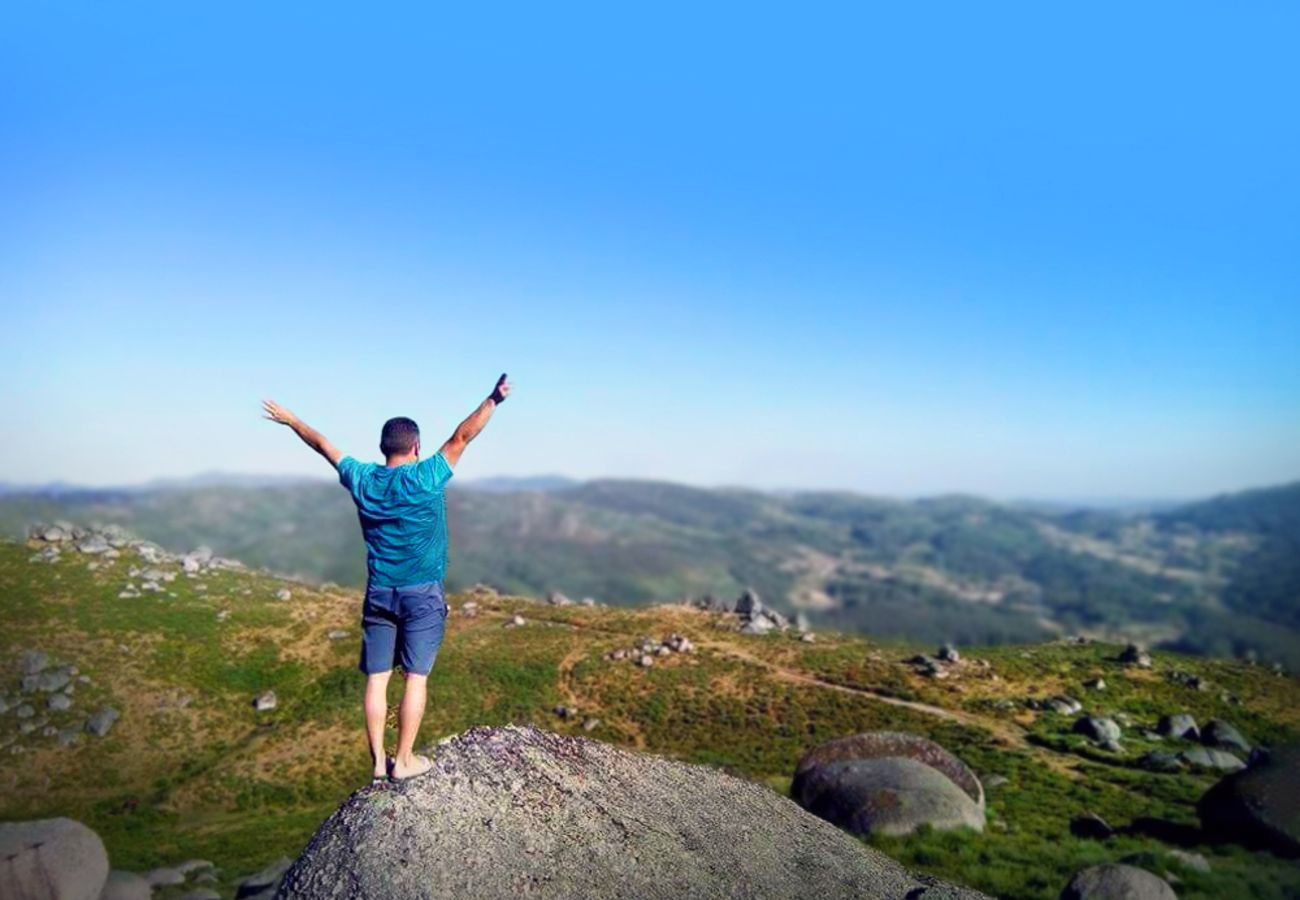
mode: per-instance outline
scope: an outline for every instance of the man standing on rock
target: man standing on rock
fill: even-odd
[[[443,488],[467,445],[479,434],[511,390],[503,373],[491,393],[455,430],[434,456],[420,460],[420,432],[415,422],[405,417],[392,418],[383,425],[380,447],[385,463],[363,463],[341,452],[291,412],[268,400],[263,405],[267,419],[290,427],[305,443],[336,467],[341,484],[348,489],[356,505],[367,552],[368,577],[363,612],[363,635],[360,668],[367,676],[364,705],[375,783],[387,778],[396,781],[425,774],[433,763],[427,758],[412,751],[425,707],[427,680],[443,638],[447,606],[443,590],[448,541]],[[394,665],[400,661],[407,681],[398,716],[398,744],[395,756],[386,760],[384,744],[388,684]]]

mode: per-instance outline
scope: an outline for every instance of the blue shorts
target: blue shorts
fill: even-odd
[[[363,642],[359,669],[367,675],[390,671],[398,662],[408,674],[429,675],[443,639],[448,608],[440,581],[397,588],[381,587],[367,587],[362,620]]]

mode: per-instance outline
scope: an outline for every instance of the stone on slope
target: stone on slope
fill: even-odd
[[[83,824],[67,818],[52,819],[0,824],[0,897],[11,900],[97,900],[109,872],[107,855],[101,838]]]
[[[928,898],[977,898],[983,895],[914,873],[765,788],[712,769],[629,751],[583,738],[566,737],[527,727],[476,728],[439,744],[431,773],[391,790],[359,790],[320,828],[280,886],[283,896],[307,899],[345,896],[354,898],[515,897],[554,898],[616,896],[658,898],[708,896]]]
[[[1300,744],[1274,748],[1271,753],[1253,758],[1259,760],[1248,769],[1226,776],[1204,794],[1197,803],[1197,810],[1203,830],[1214,839],[1264,846],[1286,856],[1300,856]]]
[[[264,692],[256,696],[253,701],[254,709],[259,712],[275,710],[278,705],[278,699],[275,691],[272,689]]]
[[[1113,719],[1086,716],[1079,719],[1074,723],[1073,732],[1082,734],[1099,743],[1118,741],[1121,735],[1121,728]]]
[[[1141,645],[1130,643],[1121,653],[1118,658],[1120,662],[1128,665],[1132,665],[1142,668],[1152,668],[1152,661],[1148,652]]]
[[[273,895],[293,862],[287,858],[281,858],[267,865],[264,869],[240,882],[235,897],[239,900],[246,898],[256,898],[269,897]],[[347,896],[356,896],[351,893]]]
[[[1248,755],[1252,749],[1250,744],[1235,727],[1223,720],[1215,719],[1207,723],[1200,735],[1201,740],[1206,746],[1227,749],[1234,749]]]
[[[824,764],[811,769],[802,780],[797,800],[808,811],[857,835],[909,835],[926,825],[938,831],[966,827],[982,831],[986,820],[983,810],[958,786],[938,770],[915,760],[902,757],[884,757],[869,759],[853,759]]]
[[[1072,819],[1070,823],[1070,833],[1077,837],[1088,839],[1104,840],[1114,835],[1114,830],[1104,818],[1094,813],[1086,813]]]
[[[22,675],[27,676],[34,675],[44,670],[49,664],[48,656],[44,653],[38,650],[33,649],[25,652],[22,656],[20,662],[20,671]]]
[[[1181,739],[1198,740],[1200,735],[1195,719],[1189,714],[1182,713],[1163,716],[1157,724],[1157,732],[1162,735]]]
[[[1196,747],[1183,751],[1179,754],[1180,758],[1189,765],[1196,768],[1227,772],[1234,772],[1246,768],[1246,764],[1230,752],[1213,748]]]
[[[900,732],[879,731],[862,733],[833,740],[823,744],[805,754],[796,766],[791,789],[792,796],[798,799],[803,780],[811,770],[821,765],[848,760],[896,757],[908,758],[936,769],[964,791],[979,808],[983,809],[985,800],[983,786],[978,777],[959,759],[937,743],[921,736]]]
[[[90,716],[85,725],[85,731],[99,737],[106,736],[120,716],[119,712],[115,708],[105,707]]]
[[[134,873],[118,870],[111,870],[101,892],[98,896],[98,900],[149,900],[152,896],[152,885],[143,877]]]
[[[1078,872],[1060,894],[1060,900],[1177,900],[1177,896],[1169,884],[1156,875],[1137,867],[1119,864],[1106,864],[1089,867]]]

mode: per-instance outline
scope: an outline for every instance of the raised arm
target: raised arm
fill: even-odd
[[[290,427],[302,441],[322,456],[336,468],[342,455],[325,437],[302,421],[290,411],[269,400],[264,400],[263,405],[266,419]]]
[[[510,387],[503,372],[492,392],[456,429],[452,436],[445,442],[440,451],[450,466],[454,467],[458,462],[465,448],[483,429],[491,417],[497,405],[504,402],[510,391]]]

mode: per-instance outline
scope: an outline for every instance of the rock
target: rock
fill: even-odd
[[[1199,730],[1194,719],[1190,714],[1164,715],[1157,724],[1157,731],[1163,735],[1180,739],[1199,740]]]
[[[1218,719],[1214,719],[1207,723],[1200,736],[1202,743],[1207,746],[1228,749],[1234,749],[1248,755],[1252,749],[1250,744],[1235,727],[1225,721]]]
[[[34,707],[29,704],[24,703],[19,705],[16,709],[16,716],[20,719],[27,719],[35,716],[36,712]]]
[[[253,703],[254,709],[259,712],[274,710],[278,704],[278,699],[274,690],[268,690],[254,697]]]
[[[1212,867],[1203,855],[1194,852],[1177,849],[1167,851],[1167,856],[1186,869],[1203,874],[1207,874],[1212,871]]]
[[[937,653],[937,658],[942,661],[950,663],[957,663],[960,659],[960,654],[956,647],[951,644],[944,644]]]
[[[641,667],[646,668],[653,666],[654,658],[649,654],[642,654],[637,662]]]
[[[179,885],[185,882],[185,875],[176,869],[168,867],[161,867],[152,870],[143,876],[151,887],[157,887]]]
[[[38,650],[27,650],[22,656],[20,662],[20,671],[22,675],[27,676],[35,675],[43,671],[49,664],[48,656],[44,653]]]
[[[256,874],[241,881],[236,892],[236,898],[249,898],[272,890],[278,887],[285,874],[292,865],[292,861],[287,858],[280,858]],[[380,891],[376,896],[382,896],[384,892]]]
[[[143,877],[134,873],[118,870],[111,870],[101,892],[98,896],[98,900],[150,900],[152,893],[152,885]]]
[[[49,697],[47,701],[47,706],[50,710],[57,711],[63,711],[69,709],[73,703],[71,699],[66,693],[56,693]]]
[[[1185,767],[1180,754],[1164,751],[1153,751],[1144,755],[1139,761],[1139,766],[1150,771],[1163,772],[1179,772]]]
[[[520,615],[516,614],[512,618],[509,623],[510,625],[517,626],[522,626],[526,624],[524,617]]]
[[[71,728],[66,728],[59,731],[57,735],[57,743],[63,747],[72,746],[80,742],[81,738],[82,732]]]
[[[1076,874],[1060,894],[1060,900],[1178,900],[1174,890],[1161,878],[1143,869],[1121,864],[1105,864],[1088,867]]]
[[[764,609],[763,605],[757,593],[750,589],[746,589],[734,605],[733,609],[736,614],[746,618],[753,618]]]
[[[103,843],[95,832],[78,822],[65,818],[50,819],[0,824],[0,896],[8,900],[97,900],[109,874],[108,858]]]
[[[573,605],[573,601],[561,592],[557,591],[552,591],[547,598],[547,604],[554,606],[569,606]]]
[[[1064,715],[1073,715],[1081,712],[1083,708],[1080,702],[1067,696],[1061,696],[1059,697],[1054,697],[1046,701],[1044,705],[1053,712]]]
[[[616,660],[622,660],[626,658],[628,652],[624,649],[620,648],[611,652],[611,659]]]
[[[286,588],[280,588],[275,595],[276,599],[282,601],[287,601],[291,599],[292,594],[290,590]]]
[[[120,716],[119,712],[111,707],[105,707],[90,716],[85,725],[85,731],[98,737],[106,736]]]
[[[1082,734],[1099,743],[1110,741],[1118,741],[1121,736],[1121,730],[1119,725],[1111,719],[1085,716],[1075,722],[1072,730],[1076,733]]]
[[[698,608],[706,611],[720,613],[730,613],[735,611],[734,604],[722,600],[711,594],[708,594],[696,601],[694,605]]]
[[[925,824],[938,829],[967,826],[982,830],[984,823],[984,796],[982,783],[962,762],[932,741],[915,735],[893,732],[869,732],[832,741],[813,749],[799,761],[792,781],[791,795],[803,808],[857,834],[908,834]]]
[[[345,630],[337,629],[335,630],[330,630],[327,634],[327,639],[331,641],[335,641],[347,638],[349,634],[349,632]]]
[[[891,859],[797,808],[765,787],[710,769],[625,750],[591,740],[511,726],[475,728],[438,746],[432,775],[387,792],[357,792],[324,823],[285,877],[282,893],[305,900],[346,896],[406,898],[530,896],[536,898],[605,897],[869,897],[887,900],[915,897],[973,900],[983,895],[909,872]]]
[[[582,726],[584,731],[589,732],[597,728],[601,724],[601,720],[596,718],[589,718],[584,721]]]
[[[1246,768],[1246,764],[1239,758],[1228,751],[1211,748],[1198,747],[1182,751],[1179,755],[1183,761],[1194,768],[1207,769],[1228,772],[1235,772]]]
[[[22,680],[22,691],[27,692],[39,691],[44,692],[53,692],[61,690],[72,681],[71,667],[65,666],[57,669],[48,669],[37,674],[25,676]]]
[[[809,632],[801,635],[800,640],[806,643],[811,643],[815,642],[816,638],[814,633]]]
[[[1098,691],[1105,690],[1106,686],[1105,679],[1098,677],[1084,682],[1084,687],[1090,690],[1094,690]]]
[[[1118,658],[1120,662],[1128,665],[1132,665],[1141,668],[1152,668],[1152,663],[1151,658],[1148,652],[1138,644],[1130,643],[1121,653]]]
[[[979,777],[979,779],[986,792],[1004,786],[1009,783],[1009,779],[1005,776],[998,774],[987,774]]]
[[[794,622],[797,631],[800,635],[810,632],[810,623],[806,614],[801,611],[796,614]]]
[[[561,705],[557,705],[551,710],[555,715],[562,719],[568,719],[572,711],[567,706]]]
[[[803,807],[818,816],[855,834],[864,835],[908,835],[925,826],[938,830],[967,827],[982,831],[986,820],[983,811],[953,782],[937,770],[904,756],[839,761],[818,766],[807,773],[795,798]]]
[[[1267,755],[1252,756],[1253,763],[1249,769],[1225,776],[1198,800],[1197,809],[1203,830],[1215,840],[1234,841],[1251,846],[1262,846],[1282,855],[1292,857],[1300,856],[1300,744],[1275,748]]]
[[[96,555],[105,553],[113,549],[106,539],[99,535],[93,535],[88,538],[77,545],[77,550],[84,554]]]
[[[1087,839],[1103,840],[1113,836],[1114,830],[1101,816],[1091,813],[1087,813],[1070,820],[1070,831],[1074,836]]]

